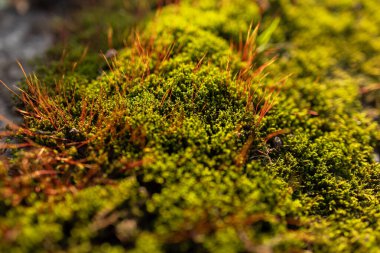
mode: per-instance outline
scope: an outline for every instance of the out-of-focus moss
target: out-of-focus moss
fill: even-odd
[[[343,80],[354,83],[350,87],[361,88],[361,93],[355,92],[356,96],[361,96],[365,106],[368,110],[369,115],[376,119],[379,118],[378,92],[379,88],[376,84],[380,81],[378,54],[380,47],[379,33],[380,21],[377,9],[378,2],[376,0],[356,1],[296,1],[284,0],[282,1],[272,1],[272,8],[268,10],[268,14],[272,12],[279,12],[282,19],[281,28],[276,31],[276,39],[284,53],[280,65],[282,70],[291,72],[299,77],[314,78],[322,83],[326,80]]]

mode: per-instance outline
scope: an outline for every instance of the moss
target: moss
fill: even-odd
[[[356,90],[355,94],[363,98],[366,107],[375,107],[375,110],[368,110],[369,115],[378,118],[378,108],[373,97],[378,89],[370,88],[369,92],[367,87],[374,87],[373,83],[378,83],[379,79],[376,64],[380,43],[378,36],[379,19],[378,14],[374,9],[377,1],[361,1],[357,2],[347,1],[309,1],[297,2],[285,0],[283,1],[273,1],[273,8],[267,12],[280,11],[282,19],[281,29],[278,29],[275,35],[278,42],[282,43],[284,39],[291,41],[291,47],[283,48],[285,53],[281,67],[301,77],[312,77],[316,80],[335,79],[353,81],[355,89],[359,86],[363,91],[360,95]]]
[[[297,4],[292,1],[275,1],[267,11],[248,0],[209,1],[186,1],[164,7],[156,16],[149,15],[143,31],[127,38],[120,32],[113,41],[118,54],[101,62],[94,50],[76,67],[70,68],[84,49],[82,37],[93,37],[92,19],[83,18],[81,28],[84,32],[70,43],[81,46],[72,58],[68,57],[63,65],[53,61],[49,72],[43,71],[39,77],[28,77],[22,99],[25,104],[25,126],[13,130],[30,148],[18,151],[10,160],[0,164],[2,199],[0,203],[0,251],[9,252],[294,252],[377,252],[380,238],[379,228],[379,193],[380,165],[373,161],[372,154],[379,140],[378,126],[362,112],[358,80],[377,80],[370,67],[356,63],[360,54],[340,49],[343,45],[358,48],[357,36],[366,36],[356,26],[356,7],[365,19],[374,15],[369,8],[374,1],[366,0],[361,7],[354,6],[348,1],[318,3],[312,0]],[[131,23],[131,10],[154,6],[148,1],[122,7],[121,2],[115,1],[106,6],[117,22],[110,24],[114,31],[126,31]],[[369,60],[376,47],[367,37],[363,57]],[[273,63],[273,52],[279,52],[279,59]],[[97,49],[108,50],[112,46],[103,44]],[[377,29],[370,24],[371,33],[377,34]],[[259,19],[263,25],[259,28],[254,28]],[[55,87],[50,80],[58,80]],[[304,22],[310,18],[317,22]],[[337,39],[328,40],[333,34]]]

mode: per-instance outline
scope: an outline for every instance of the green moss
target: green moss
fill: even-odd
[[[94,51],[73,70],[69,68],[83,50],[83,37],[94,37],[92,19],[82,19],[83,33],[72,41],[82,47],[62,65],[53,62],[50,71],[29,79],[28,98],[25,102],[25,129],[19,129],[18,135],[31,143],[31,149],[18,151],[11,160],[0,164],[1,190],[3,198],[0,202],[0,251],[9,252],[294,252],[375,252],[379,250],[380,233],[379,190],[380,166],[371,158],[379,139],[377,125],[363,113],[359,98],[359,80],[370,82],[377,80],[371,62],[372,53],[380,50],[357,25],[364,19],[377,16],[370,10],[375,1],[367,0],[359,7],[348,1],[308,1],[296,4],[291,1],[275,1],[261,18],[259,6],[248,0],[209,1],[185,1],[165,7],[155,16],[149,17],[143,31],[127,39],[121,32],[113,39],[119,54],[102,63]],[[118,12],[121,2],[116,1],[104,8],[115,14],[107,18],[115,31],[127,31],[132,19],[130,12],[144,6],[152,7],[151,2],[139,1],[139,6],[126,5]],[[272,63],[273,48],[278,48],[279,59]],[[378,34],[377,27],[367,24],[373,36]],[[366,49],[360,54],[358,48],[361,42],[366,43]],[[359,8],[362,18],[358,24],[355,8]],[[357,61],[361,56],[368,60],[368,66]],[[111,45],[102,44],[98,49],[107,50]],[[262,20],[262,26],[255,31],[257,20]],[[49,80],[58,80],[56,88]],[[284,86],[282,80],[291,73]]]

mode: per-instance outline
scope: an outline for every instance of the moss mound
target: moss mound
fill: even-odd
[[[379,53],[379,15],[373,10],[376,0],[366,0],[354,5],[351,1],[260,1],[258,5],[249,0],[203,1],[185,1],[169,3],[155,14],[151,10],[158,7],[153,1],[137,1],[136,5],[115,1],[100,8],[111,10],[106,25],[91,30],[97,11],[91,10],[81,22],[82,34],[69,41],[69,54],[59,61],[54,61],[38,75],[28,77],[20,99],[23,103],[24,127],[10,126],[5,135],[13,136],[8,144],[1,145],[9,156],[0,160],[0,214],[0,252],[375,252],[379,251],[380,235],[379,187],[380,166],[372,157],[380,139],[378,125],[362,112],[360,88],[372,87],[379,79],[376,57]],[[142,16],[131,15],[138,9],[147,22],[140,22],[140,30],[127,39],[125,35]],[[99,35],[101,42],[85,46]],[[99,56],[99,48],[105,53]]]

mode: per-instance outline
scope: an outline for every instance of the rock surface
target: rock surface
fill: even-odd
[[[43,11],[35,10],[29,12],[24,15],[17,14],[14,10],[8,9],[2,9],[0,12],[0,79],[10,87],[16,90],[16,85],[19,80],[23,78],[23,74],[16,61],[20,61],[27,72],[33,71],[29,64],[31,60],[43,55],[46,50],[53,44],[53,37],[50,24],[51,24],[52,15]],[[13,121],[19,122],[12,105],[11,93],[6,88],[1,85],[0,90],[0,114]],[[4,127],[6,123],[0,122],[0,127]]]

